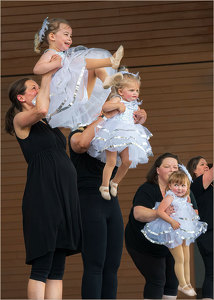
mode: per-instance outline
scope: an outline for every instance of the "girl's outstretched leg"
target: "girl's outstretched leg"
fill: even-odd
[[[117,152],[113,152],[106,150],[106,162],[105,166],[103,170],[103,175],[102,184],[99,189],[103,198],[107,200],[110,200],[111,198],[109,192],[109,182],[114,168],[116,164]]]
[[[127,172],[132,162],[129,159],[129,150],[130,149],[126,148],[120,153],[121,163],[121,164],[116,173],[115,176],[110,183],[111,189],[111,194],[114,196],[118,195],[117,194],[117,187],[121,180],[123,179]]]
[[[98,59],[85,58],[86,63],[86,67],[88,70],[93,69],[95,69],[105,67],[113,67],[111,68],[116,69],[119,67],[120,63],[121,60],[124,54],[124,51],[123,46],[120,46],[117,51],[113,54],[114,55],[108,58]]]
[[[187,246],[185,241],[184,240],[182,247],[183,247],[184,259],[184,274],[186,282],[189,288],[191,288],[194,292],[196,296],[196,293],[191,284],[190,279],[190,251],[189,246]]]

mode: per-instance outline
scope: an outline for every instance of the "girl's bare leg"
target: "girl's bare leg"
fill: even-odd
[[[122,179],[123,179],[127,172],[132,162],[129,159],[129,152],[128,148],[126,148],[120,153],[121,163],[121,164],[116,173],[114,178],[112,180],[114,183],[119,184]]]
[[[106,150],[106,162],[105,166],[103,170],[103,174],[102,185],[103,186],[109,187],[109,182],[114,168],[116,164],[117,152],[113,152]]]
[[[104,81],[108,75],[107,70],[106,72],[105,68],[100,68],[98,69],[93,69],[88,71],[88,78],[87,89],[88,97],[89,99],[91,95],[95,85],[96,79],[99,78],[103,83]]]
[[[62,289],[63,285],[62,280],[47,280],[46,284],[45,295],[45,299],[62,299]]]
[[[175,261],[175,267],[174,265],[175,273],[176,275],[180,286],[183,287],[186,285],[187,285],[185,278],[184,271],[184,256],[183,249],[182,245],[180,245],[176,247],[171,249],[171,248],[169,249]]]
[[[44,282],[31,279],[29,279],[28,283],[28,287],[27,291],[28,299],[37,299],[41,300],[44,299],[45,292],[45,288],[46,284]]]

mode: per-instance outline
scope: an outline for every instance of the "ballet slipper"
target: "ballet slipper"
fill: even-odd
[[[194,289],[191,284],[190,282],[189,284],[187,284],[188,287],[194,291],[195,295],[197,295],[196,291]]]
[[[185,294],[186,295],[191,296],[195,296],[195,291],[192,289],[188,288],[188,285],[184,285],[183,287],[179,286],[178,285],[178,290]]]
[[[104,81],[103,83],[103,87],[104,89],[108,89],[110,87],[115,85],[120,81],[123,79],[123,74],[119,72],[117,73],[116,73],[111,76],[107,76]]]
[[[110,192],[113,197],[116,197],[117,193],[118,184],[113,182],[111,179],[110,184],[110,189],[111,187]]]
[[[118,68],[120,64],[120,62],[124,55],[124,49],[122,45],[120,45],[120,46],[117,50],[114,55],[110,57],[110,60],[112,64],[112,68],[114,69],[118,69]]]
[[[104,186],[100,186],[99,190],[102,196],[105,200],[111,200],[111,197],[109,191],[109,187]]]

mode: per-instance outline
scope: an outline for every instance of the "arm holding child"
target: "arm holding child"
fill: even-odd
[[[172,218],[166,213],[166,209],[170,206],[173,200],[172,196],[168,195],[162,200],[157,210],[157,212],[158,216],[170,224],[174,230],[178,229],[180,226],[179,222],[178,222]]]

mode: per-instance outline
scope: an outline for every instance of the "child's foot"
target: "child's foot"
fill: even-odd
[[[191,284],[190,282],[189,284],[187,284],[188,287],[194,291],[195,295],[197,295],[197,294]]]
[[[100,186],[99,190],[102,196],[105,200],[111,200],[111,197],[109,191],[109,187],[104,186]]]
[[[119,72],[111,76],[107,76],[105,79],[103,83],[103,87],[104,89],[108,89],[109,87],[113,86],[123,79],[123,74]]]
[[[116,197],[117,193],[118,184],[113,182],[111,179],[110,184],[110,189],[111,187],[110,192],[113,197]]]
[[[186,295],[191,296],[195,296],[196,294],[194,290],[192,289],[194,288],[189,288],[188,285],[184,285],[183,287],[179,286],[178,287],[179,292],[180,291]]]
[[[118,50],[113,54],[114,55],[110,57],[110,60],[112,64],[112,68],[114,69],[118,69],[118,68],[120,64],[120,62],[124,55],[124,49],[122,45],[118,48]]]

